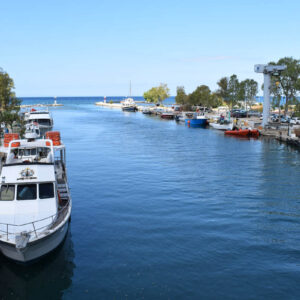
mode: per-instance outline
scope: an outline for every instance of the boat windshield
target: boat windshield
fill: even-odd
[[[53,198],[54,196],[54,190],[53,183],[40,183],[39,186],[39,198],[42,199]]]
[[[29,149],[23,148],[23,149],[22,148],[14,150],[16,152],[17,156],[29,156],[36,155],[37,153],[37,149],[35,148]]]
[[[15,185],[3,185],[1,186],[0,195],[0,200],[3,201],[10,201],[14,200],[15,190]]]
[[[35,200],[37,197],[37,189],[36,184],[27,184],[23,185],[18,185],[17,188],[17,200]]]
[[[32,120],[30,121],[36,122],[40,125],[48,126],[52,126],[51,125],[50,119],[34,119],[36,120]]]

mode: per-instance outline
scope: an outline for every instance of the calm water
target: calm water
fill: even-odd
[[[25,266],[15,264],[0,256],[0,292],[3,299],[217,299],[300,299],[300,203],[299,194],[300,160],[299,152],[273,141],[261,140],[243,140],[225,136],[221,133],[207,129],[188,128],[171,121],[166,121],[136,113],[129,113],[93,106],[94,99],[70,99],[57,101],[65,103],[64,107],[52,109],[56,129],[60,130],[67,149],[68,172],[73,200],[71,229],[65,242],[60,248],[34,265]]]

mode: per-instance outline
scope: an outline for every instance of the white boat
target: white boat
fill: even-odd
[[[40,134],[39,125],[36,123],[29,123],[25,124],[25,133],[24,135],[26,139],[36,139],[40,138]]]
[[[128,111],[133,112],[137,111],[137,106],[135,102],[132,98],[126,98],[122,103],[122,110],[124,111]]]
[[[133,98],[131,98],[131,82],[130,80],[129,97],[124,100],[120,103],[122,103],[122,109],[123,111],[134,112],[138,110],[137,106]]]
[[[51,115],[49,111],[47,110],[39,110],[31,109],[30,111],[25,113],[24,118],[27,124],[33,123],[37,123],[41,132],[41,136],[43,136],[47,131],[51,131],[53,127],[53,120]]]
[[[209,125],[215,129],[222,130],[232,130],[233,128],[233,122],[225,121],[221,122],[211,123]]]
[[[48,253],[56,248],[64,239],[68,230],[72,204],[67,180],[65,154],[65,146],[61,143],[59,134],[58,132],[46,133],[46,139],[15,139],[5,143],[8,147],[1,147],[0,152],[5,153],[6,159],[1,170],[0,205],[0,251],[6,256],[16,261],[22,262],[26,262],[34,260]]]

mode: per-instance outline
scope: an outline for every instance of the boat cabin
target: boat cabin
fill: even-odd
[[[11,233],[11,237],[14,238],[14,233],[24,231],[34,231],[36,234],[44,230],[54,222],[57,214],[61,208],[58,183],[66,183],[65,172],[65,145],[53,146],[52,140],[48,139],[39,139],[34,141],[22,140],[14,140],[10,142],[7,151],[6,160],[2,167],[0,181],[0,215],[1,219],[0,228],[0,233],[7,232]],[[13,148],[12,145],[18,145]],[[7,234],[9,240],[10,235]]]

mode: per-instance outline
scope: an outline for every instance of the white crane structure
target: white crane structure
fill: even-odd
[[[269,65],[259,64],[254,66],[254,71],[257,73],[263,73],[264,75],[264,94],[263,115],[263,119],[262,126],[264,126],[268,124],[269,117],[270,111],[270,95],[271,79],[271,75],[279,75],[281,71],[285,70],[288,67],[285,65]]]

